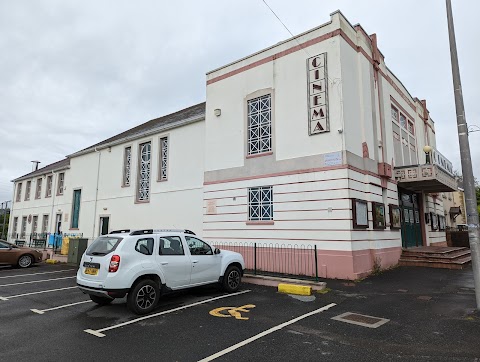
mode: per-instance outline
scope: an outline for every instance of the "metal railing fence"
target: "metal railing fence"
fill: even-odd
[[[234,251],[242,254],[247,271],[257,275],[288,276],[294,276],[297,278],[318,280],[318,257],[316,245],[303,244],[284,244],[276,243],[240,242],[228,243],[214,242],[211,244],[220,249]]]

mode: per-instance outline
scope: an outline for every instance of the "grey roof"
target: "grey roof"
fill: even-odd
[[[193,122],[205,117],[205,111],[206,103],[203,102],[179,111],[154,119],[132,128],[86,148],[72,154],[66,157],[82,155],[81,154],[92,152],[97,148],[115,143],[121,143],[122,140],[129,140],[142,137],[150,132],[156,131],[156,130],[160,131],[164,129],[174,128],[175,124],[186,123]]]
[[[19,181],[37,176],[43,175],[50,172],[63,169],[68,168],[70,164],[70,159],[66,158],[48,165],[41,168],[37,170],[17,178],[11,181],[14,182]]]
[[[64,159],[51,164],[13,180],[13,182],[19,181],[48,173],[52,171],[68,168],[70,164],[70,157],[92,152],[97,148],[117,142],[119,143],[123,140],[129,140],[141,137],[151,132],[167,129],[197,121],[205,117],[205,109],[206,103],[203,102],[198,104],[170,114],[154,119],[125,131],[98,143],[76,152]]]

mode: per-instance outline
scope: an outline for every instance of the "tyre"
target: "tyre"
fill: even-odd
[[[92,295],[90,295],[90,299],[95,303],[102,306],[110,304],[110,303],[114,300],[106,297],[103,297]]]
[[[155,308],[158,303],[160,295],[160,289],[158,285],[153,280],[147,279],[143,279],[134,284],[127,296],[127,306],[130,310],[136,314],[146,314],[151,312]]]
[[[230,293],[235,292],[239,289],[241,281],[241,272],[239,268],[236,266],[232,265],[227,268],[227,269],[224,275],[223,280],[223,289],[228,292]]]
[[[33,258],[31,255],[25,254],[27,255],[22,255],[19,259],[17,265],[21,268],[26,268],[30,267],[33,263]]]

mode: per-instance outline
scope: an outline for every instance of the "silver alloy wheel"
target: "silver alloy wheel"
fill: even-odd
[[[136,303],[138,307],[142,309],[146,309],[150,307],[154,302],[156,297],[156,292],[154,288],[150,285],[145,285],[137,292],[136,299]]]
[[[238,271],[234,269],[228,275],[228,284],[231,289],[235,289],[239,286],[240,282],[240,275]]]
[[[21,256],[18,262],[19,266],[23,268],[25,268],[29,267],[32,263],[32,257],[28,255],[25,255]]]

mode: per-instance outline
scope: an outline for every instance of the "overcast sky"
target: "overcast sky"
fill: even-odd
[[[44,1],[0,0],[0,201],[11,200],[13,188],[11,180],[31,171],[31,160],[39,160],[43,166],[61,159],[65,156],[136,125],[205,100],[205,73],[211,70],[291,37],[261,0],[224,1],[152,1],[72,1]],[[329,21],[331,12],[340,9],[352,24],[360,23],[369,34],[377,32],[380,48],[388,66],[403,83],[414,97],[427,100],[428,107],[436,125],[437,145],[440,151],[453,162],[455,170],[460,167],[445,7],[444,0],[351,1],[303,0],[290,1],[266,0],[295,35]],[[480,126],[479,75],[478,63],[480,31],[478,24],[480,2],[453,0],[453,7],[467,121]],[[480,177],[480,132],[471,134],[470,140],[475,176]]]

